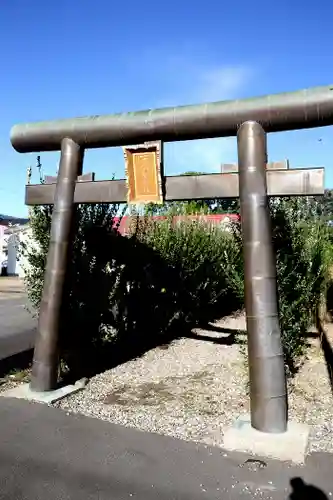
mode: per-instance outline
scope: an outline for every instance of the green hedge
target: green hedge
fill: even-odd
[[[62,357],[71,370],[76,371],[93,364],[92,358],[96,350],[96,363],[100,362],[101,350],[112,357],[116,351],[128,357],[168,339],[183,335],[194,326],[226,316],[242,309],[244,302],[242,247],[240,227],[235,226],[232,234],[199,222],[173,224],[172,217],[157,223],[148,218],[138,221],[132,235],[126,238],[119,236],[112,229],[114,217],[119,210],[118,206],[102,205],[88,206],[78,206],[75,224],[77,231],[73,243],[72,258],[63,315],[65,319],[61,329],[60,349]],[[281,199],[271,203],[273,239],[277,260],[277,267],[280,321],[285,360],[289,375],[294,373],[302,359],[307,345],[306,334],[325,290],[331,257],[331,247],[327,228],[306,199]],[[26,251],[31,268],[25,277],[29,296],[36,309],[40,302],[49,236],[51,210],[38,206],[31,212],[31,224],[35,240],[40,243],[40,251]]]
[[[133,237],[137,239],[147,247],[153,249],[162,259],[166,266],[178,276],[179,289],[172,290],[175,295],[173,301],[178,316],[182,316],[191,325],[215,320],[231,314],[243,308],[242,249],[234,234],[226,232],[217,227],[210,226],[203,222],[197,221],[186,222],[182,221],[174,223],[172,216],[163,221],[150,222],[148,218],[143,222],[139,223]]]
[[[293,374],[297,369],[305,353],[308,342],[307,337],[309,327],[315,324],[315,317],[326,292],[329,279],[329,270],[332,260],[332,246],[330,242],[329,229],[324,221],[317,213],[317,206],[312,199],[302,198],[271,200],[271,212],[273,232],[273,240],[276,254],[279,301],[279,317],[285,360],[289,375]]]

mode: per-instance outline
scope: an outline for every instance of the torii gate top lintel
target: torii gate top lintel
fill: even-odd
[[[110,115],[100,115],[69,119],[30,123],[15,125],[11,131],[11,143],[18,152],[60,151],[62,139],[69,138],[85,149],[126,145],[148,141],[159,140],[163,142],[233,136],[237,135],[237,131],[240,124],[249,120],[257,121],[263,126],[265,133],[333,125],[333,84],[293,92],[268,95],[262,97],[159,109]]]

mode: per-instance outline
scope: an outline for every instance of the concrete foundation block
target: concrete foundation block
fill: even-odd
[[[51,391],[43,392],[36,392],[31,390],[29,383],[20,385],[12,389],[0,393],[0,397],[6,397],[24,399],[41,403],[51,404],[77,392],[84,389],[86,383],[86,379],[81,379],[73,385],[69,385],[61,387]]]
[[[257,456],[285,461],[290,461],[297,464],[304,464],[306,456],[309,436],[309,428],[307,425],[293,422],[289,422],[286,433],[273,434],[258,431],[251,426],[250,416],[246,415],[238,418],[234,425],[225,432],[224,437],[223,448],[229,451],[234,451],[250,453]]]

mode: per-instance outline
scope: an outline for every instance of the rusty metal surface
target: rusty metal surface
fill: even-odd
[[[274,171],[274,170],[267,171],[267,180],[268,196],[292,196],[315,195],[320,195],[324,194],[324,168],[315,168],[313,169],[290,169],[285,171],[281,170]]]
[[[280,433],[287,430],[287,402],[286,381],[278,312],[276,273],[276,264],[272,240],[272,231],[268,203],[265,165],[267,160],[266,145],[266,135],[263,129],[258,123],[250,121],[242,124],[238,132],[238,150],[240,197],[244,258],[245,298],[248,339],[248,359],[250,379],[251,423],[256,430],[271,433]],[[271,170],[270,174],[277,173]]]
[[[188,106],[154,109],[132,113],[123,113],[112,115],[101,115],[16,125],[11,129],[11,141],[14,148],[19,152],[59,151],[62,138],[69,137],[85,148],[95,148],[127,145],[144,142],[148,140],[175,141],[213,137],[236,136],[239,124],[249,120],[255,120],[261,123],[267,132],[291,130],[329,125],[333,125],[333,85],[291,92],[241,100],[219,102]]]
[[[64,139],[62,143],[60,164],[57,184],[44,186],[55,191],[54,206],[51,228],[50,243],[45,272],[44,285],[40,309],[31,380],[31,389],[41,392],[54,389],[57,383],[58,369],[57,351],[61,309],[71,240],[72,220],[74,209],[74,193],[77,176],[82,174],[83,152],[79,146],[70,139]]]
[[[289,169],[289,160],[280,160],[282,161],[271,162],[267,163],[266,168],[268,170],[282,170]],[[234,163],[235,164],[221,164],[221,172],[222,174],[229,173],[238,172],[238,164]]]
[[[91,173],[86,173],[79,176],[78,175],[77,181],[80,182],[93,182],[95,179],[95,173],[93,173],[89,172]],[[48,175],[44,176],[44,183],[47,184],[56,184],[57,180],[57,176],[51,176]]]
[[[238,176],[237,172],[227,174],[210,174],[198,176],[177,176],[165,178],[166,200],[171,201],[196,199],[233,198],[239,196]],[[324,194],[324,168],[315,168],[313,169],[293,169],[281,171],[267,171],[268,196],[316,195]],[[74,203],[127,203],[126,184],[125,180],[115,180],[111,181],[104,181],[76,183]],[[55,191],[55,184],[27,185],[25,203],[29,205],[45,205],[53,203]]]
[[[287,159],[285,159],[281,161],[272,162],[268,163],[266,167],[269,170],[278,170],[289,169],[290,167],[289,160]]]

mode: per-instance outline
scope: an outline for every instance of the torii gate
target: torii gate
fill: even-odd
[[[45,273],[45,279],[40,311],[31,382],[31,389],[42,392],[54,389],[57,382],[57,346],[60,310],[63,295],[66,265],[68,261],[71,221],[75,203],[125,202],[127,190],[125,180],[76,182],[82,174],[84,150],[90,148],[113,147],[148,141],[178,141],[237,135],[239,172],[185,177],[165,177],[160,169],[160,192],[156,194],[157,200],[182,200],[233,197],[240,196],[245,268],[245,292],[250,376],[251,422],[253,428],[263,432],[282,433],[287,430],[287,399],[285,374],[278,317],[275,258],[273,254],[271,226],[266,196],[283,196],[324,194],[324,169],[267,170],[266,133],[323,126],[333,124],[333,85],[294,92],[249,99],[111,115],[89,117],[16,125],[11,129],[11,143],[18,152],[61,151],[60,166],[56,184],[32,185],[26,187],[26,201],[27,205],[54,204],[50,244]],[[141,147],[150,149],[149,143]]]

